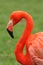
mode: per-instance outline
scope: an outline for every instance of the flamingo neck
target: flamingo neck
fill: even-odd
[[[33,22],[32,18],[29,14],[25,13],[24,12],[23,17],[26,21],[26,26],[24,31],[19,41],[19,43],[23,43],[21,44],[25,43],[32,31],[33,27]]]
[[[31,62],[30,54],[26,53],[26,55],[23,54],[23,49],[26,42],[26,41],[31,33],[32,31],[33,25],[33,21],[31,17],[31,16],[26,13],[24,14],[23,12],[23,18],[26,19],[26,27],[20,39],[17,44],[15,51],[16,58],[18,62],[19,62],[23,65],[32,65],[32,60]],[[27,51],[26,50],[26,52],[27,52]]]

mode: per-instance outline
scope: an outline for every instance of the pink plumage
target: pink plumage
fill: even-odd
[[[33,27],[34,24],[33,21],[32,17],[30,16],[31,15],[26,12],[22,11],[15,11],[11,13],[10,17],[10,21],[9,22],[11,23],[8,23],[7,28],[7,30],[12,38],[14,38],[13,33],[13,26],[15,26],[19,21],[20,23],[20,21],[23,17],[26,21],[26,26],[24,31],[21,37],[16,46],[16,48],[14,52],[15,56],[16,56],[16,60],[23,65],[37,65],[35,64],[39,65],[43,65],[43,32],[40,32],[35,34],[31,34]],[[24,56],[23,52],[23,49],[26,44],[26,54]]]

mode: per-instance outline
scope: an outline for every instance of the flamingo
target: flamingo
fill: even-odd
[[[23,65],[43,65],[43,32],[39,32],[34,34],[31,34],[32,30],[33,30],[33,26],[34,26],[33,20],[31,16],[31,15],[26,12],[22,11],[15,11],[11,13],[9,22],[8,22],[7,26],[7,30],[11,37],[14,38],[13,31],[13,26],[15,26],[19,21],[20,23],[20,21],[23,17],[26,21],[26,26],[24,31],[21,37],[16,46],[16,48],[14,52],[15,56],[16,56],[16,60]],[[26,54],[23,54],[23,50],[25,45],[26,45]]]

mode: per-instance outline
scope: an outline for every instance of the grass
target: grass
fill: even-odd
[[[16,60],[14,55],[14,51],[16,46],[16,44],[20,37],[24,28],[25,28],[25,20],[23,20],[18,24],[15,26],[14,31],[15,39],[13,39],[15,40],[11,39],[6,30],[6,26],[9,20],[10,13],[13,11],[20,10],[22,10],[27,12],[31,15],[32,15],[34,22],[34,28],[32,32],[33,33],[40,32],[38,31],[43,31],[43,0],[18,0],[20,1],[16,0],[1,0],[0,3],[0,65],[18,65],[19,64]]]

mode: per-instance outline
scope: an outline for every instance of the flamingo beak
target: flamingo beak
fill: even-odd
[[[14,38],[13,32],[12,32],[7,29],[7,31],[11,37],[12,38]]]
[[[7,31],[12,38],[14,38],[13,31],[13,24],[12,20],[10,20],[7,26]]]

